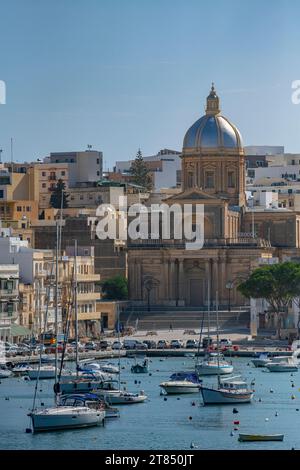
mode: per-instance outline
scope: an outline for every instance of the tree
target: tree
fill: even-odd
[[[132,176],[132,181],[136,184],[145,188],[145,189],[149,191],[151,190],[153,186],[150,174],[150,171],[147,166],[143,158],[141,150],[139,149],[137,153],[136,157],[132,164],[130,168],[130,172]]]
[[[111,278],[101,282],[102,291],[104,299],[117,300],[126,300],[128,297],[128,281],[123,275],[118,275]]]
[[[273,314],[277,314],[278,321],[277,326],[278,334],[280,337],[280,329],[282,325],[282,320],[287,314],[288,305],[296,298],[300,296],[300,265],[289,261],[288,262],[280,263],[272,265],[268,265],[255,269],[247,280],[238,285],[238,289],[246,298],[264,298],[269,304]]]
[[[69,195],[65,192],[65,183],[60,179],[59,179],[51,195],[50,202],[51,207],[58,209],[63,208],[68,208],[68,199]]]

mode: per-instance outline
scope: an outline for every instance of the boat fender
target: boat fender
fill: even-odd
[[[238,413],[238,410],[235,408],[233,408],[233,413]]]
[[[274,393],[274,390],[272,389],[270,389],[270,393]]]
[[[238,431],[238,427],[237,429],[235,426],[234,431]]]
[[[235,425],[239,425],[240,423],[240,421],[236,420],[238,421],[234,421],[233,424]]]

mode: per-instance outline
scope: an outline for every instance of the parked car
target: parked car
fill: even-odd
[[[171,340],[170,347],[170,348],[175,349],[180,349],[182,346],[182,342],[181,344],[180,340],[178,340],[174,339],[176,340]]]
[[[97,348],[97,344],[95,342],[91,341],[90,341],[86,343],[85,344],[85,350],[87,351],[91,351],[91,350],[95,351]]]
[[[109,342],[105,340],[101,340],[99,343],[99,347],[101,350],[105,350],[109,347],[110,343]]]
[[[123,347],[122,343],[118,341],[114,341],[114,343],[112,345],[112,349],[115,350],[119,350],[123,348]]]
[[[204,337],[202,341],[202,347],[205,349],[212,345],[213,342],[211,337]]]
[[[167,342],[164,340],[159,340],[157,344],[157,349],[166,349],[168,346]]]
[[[123,344],[124,345],[124,349],[128,350],[135,349],[136,347],[137,342],[136,340],[126,339]]]
[[[193,349],[198,348],[198,344],[195,339],[191,339],[187,340],[185,347],[188,349]]]
[[[148,349],[155,349],[157,346],[156,342],[152,340],[144,340],[143,343],[147,345]]]
[[[148,350],[148,348],[147,344],[146,344],[143,342],[137,341],[136,344],[135,349],[138,350]]]
[[[224,338],[220,340],[220,345],[221,347],[228,346],[232,346],[232,341],[226,338]]]

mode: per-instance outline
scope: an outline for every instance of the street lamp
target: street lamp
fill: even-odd
[[[232,290],[234,285],[233,281],[229,281],[226,283],[226,287],[228,290],[228,311],[231,312],[231,290]]]

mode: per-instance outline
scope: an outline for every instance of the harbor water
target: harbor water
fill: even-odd
[[[234,373],[242,375],[255,390],[254,400],[251,404],[235,405],[219,405],[203,406],[200,393],[185,395],[161,396],[159,383],[169,378],[172,373],[184,370],[191,370],[194,364],[194,359],[190,357],[151,358],[149,374],[131,374],[130,369],[135,359],[121,358],[121,376],[122,386],[133,392],[144,390],[149,399],[145,403],[119,406],[120,418],[107,420],[104,427],[31,434],[24,432],[30,425],[30,420],[27,415],[32,405],[35,382],[27,381],[22,378],[3,379],[0,384],[0,449],[99,449],[119,450],[124,449],[191,449],[197,450],[216,449],[300,449],[300,372],[288,373],[272,373],[252,367],[250,358],[232,358]],[[239,432],[253,434],[284,434],[284,442],[262,442],[242,443],[238,441]],[[53,406],[53,380],[43,380],[38,387],[38,405]],[[216,377],[203,378],[206,383],[216,383]],[[237,409],[239,413],[233,413],[233,408]],[[110,362],[117,364],[117,359]]]

